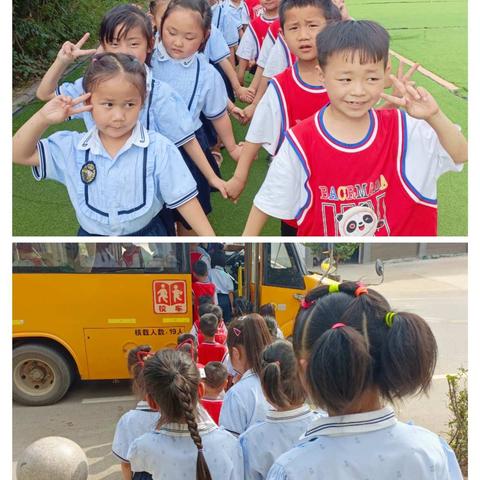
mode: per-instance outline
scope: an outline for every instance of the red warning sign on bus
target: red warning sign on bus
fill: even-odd
[[[186,281],[168,280],[159,280],[157,281],[153,281],[153,298],[154,312],[159,314],[168,313],[187,313],[186,285]]]

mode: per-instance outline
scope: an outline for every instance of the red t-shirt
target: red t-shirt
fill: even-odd
[[[219,424],[219,417],[221,409],[223,403],[223,399],[208,399],[202,398],[200,401],[201,404],[209,414],[213,420],[214,420],[217,425]]]
[[[202,282],[194,281],[192,284],[192,288],[194,296],[194,305],[193,318],[195,323],[198,324],[199,320],[198,307],[199,309],[199,298],[203,296],[209,296],[213,299],[215,298],[216,288],[214,283],[208,282]]]
[[[206,365],[212,361],[217,361],[222,362],[224,359],[228,351],[226,346],[215,341],[211,342],[203,341],[203,343],[199,343],[198,348],[198,361]]]

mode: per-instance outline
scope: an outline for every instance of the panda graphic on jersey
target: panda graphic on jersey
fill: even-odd
[[[373,236],[378,228],[382,227],[383,221],[379,222],[375,211],[366,204],[362,204],[346,210],[344,213],[335,216],[338,223],[339,236]]]

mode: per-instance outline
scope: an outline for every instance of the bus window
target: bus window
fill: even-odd
[[[265,285],[301,289],[305,289],[303,273],[298,256],[295,253],[294,244],[276,243],[271,244],[264,244],[264,278],[263,282]]]
[[[13,269],[15,273],[184,273],[188,271],[188,260],[182,244],[164,243],[113,243],[105,242],[103,243],[18,243],[13,245]]]

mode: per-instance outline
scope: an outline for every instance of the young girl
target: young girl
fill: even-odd
[[[155,480],[181,478],[203,480],[243,480],[243,459],[239,443],[231,434],[217,427],[211,419],[200,419],[198,412],[198,401],[203,393],[203,386],[200,382],[199,372],[189,356],[181,352],[168,349],[158,352],[146,361],[143,373],[148,402],[151,408],[160,412],[161,416],[156,430],[145,434],[134,441],[129,450],[128,457],[133,470],[149,472]]]
[[[265,322],[262,317],[257,314],[250,314],[240,319],[232,321],[228,329],[227,344],[231,363],[236,372],[242,376],[227,393],[220,414],[220,425],[236,435],[240,435],[255,422],[264,420],[267,414],[268,406],[262,390],[259,377],[261,370],[261,352],[272,341]]]
[[[204,56],[197,52],[202,51],[209,34],[211,23],[211,10],[206,0],[171,0],[163,16],[160,30],[161,40],[154,52],[152,59],[153,76],[174,88],[184,100],[192,116],[197,137],[211,165],[215,167],[216,161],[211,153],[208,139],[200,119],[201,113],[212,122],[220,140],[224,145],[234,160],[238,160],[241,148],[236,144],[230,120],[227,113],[227,96],[225,86],[220,75]],[[210,189],[204,177],[186,157],[185,159],[199,187],[201,204],[207,214],[211,211],[210,196]]]
[[[437,360],[437,345],[432,332],[425,320],[413,313],[394,312],[384,297],[374,291],[352,283],[318,287],[307,294],[296,320],[294,331],[294,348],[300,364],[303,380],[314,403],[328,411],[329,417],[315,420],[297,446],[280,457],[271,468],[267,479],[306,479],[313,471],[317,477],[351,480],[370,478],[430,480],[435,479],[462,479],[461,473],[453,452],[447,444],[435,434],[423,428],[399,422],[388,402],[428,391]]]
[[[152,354],[150,345],[142,345],[128,351],[127,363],[128,369],[132,377],[132,388],[135,396],[141,399],[137,404],[136,408],[125,413],[120,419],[117,424],[112,445],[112,452],[121,462],[122,473],[124,480],[132,480],[132,472],[127,457],[129,448],[135,439],[141,436],[145,433],[154,430],[159,420],[159,416],[158,411],[152,410],[146,401],[146,395],[143,377],[143,368],[145,359]]]
[[[239,437],[244,456],[245,477],[251,480],[258,480],[265,479],[270,468],[276,459],[283,453],[291,449],[298,440],[307,430],[310,423],[317,417],[305,403],[306,397],[304,390],[298,376],[296,361],[291,343],[284,340],[278,340],[266,347],[262,354],[262,369],[260,377],[263,391],[268,402],[274,409],[268,411],[266,419],[253,425]]]
[[[184,101],[170,86],[158,80],[154,80],[149,66],[154,40],[152,23],[146,14],[134,5],[125,4],[115,7],[105,14],[101,22],[99,36],[103,52],[131,54],[135,56],[141,64],[145,66],[147,81],[146,99],[140,114],[140,120],[146,128],[159,132],[170,140],[190,157],[211,186],[218,189],[226,199],[224,183],[210,165],[202,151],[194,133],[192,119]],[[78,58],[95,52],[95,50],[82,50],[83,45],[88,40],[88,33],[76,44],[67,41],[58,53],[57,58],[42,80],[37,91],[38,98],[47,101],[57,95],[76,97],[85,94],[82,77],[73,83],[64,83],[57,87],[60,79],[66,68]],[[94,126],[94,121],[89,111],[80,114],[89,130]]]
[[[160,134],[146,130],[138,118],[146,97],[146,75],[144,65],[131,55],[103,53],[94,58],[83,79],[84,95],[75,99],[62,95],[54,97],[19,129],[13,139],[13,163],[32,166],[36,180],[50,178],[65,184],[80,225],[79,235],[150,235],[161,236],[167,234],[167,227],[158,215],[164,204],[169,208],[176,208],[204,235],[212,235],[213,231],[196,198],[198,193],[195,182],[174,145]],[[96,125],[86,133],[70,131],[58,132],[45,139],[39,139],[49,126],[61,123],[73,114],[91,111]],[[83,101],[85,106],[77,106]]]

